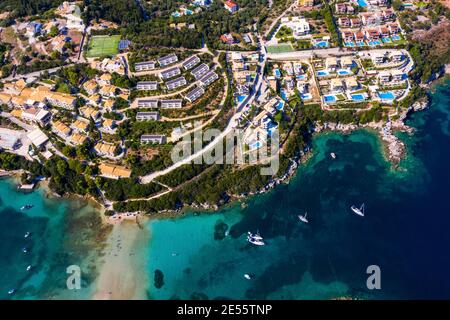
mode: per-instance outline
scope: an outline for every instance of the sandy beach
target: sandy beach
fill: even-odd
[[[147,299],[147,291],[148,275],[145,268],[145,257],[143,253],[142,247],[147,245],[150,236],[148,231],[140,228],[135,222],[127,221],[121,223],[115,224],[107,242],[102,263],[99,270],[99,276],[96,282],[93,299],[104,300],[129,299],[139,300],[140,299]]]

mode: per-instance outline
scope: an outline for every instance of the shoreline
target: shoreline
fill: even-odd
[[[63,198],[70,200],[80,200],[88,202],[95,208],[99,210],[104,223],[114,226],[126,222],[133,221],[139,225],[139,218],[143,217],[155,219],[179,216],[190,210],[194,210],[206,212],[215,212],[228,205],[238,202],[242,203],[248,198],[255,195],[267,193],[276,186],[282,183],[289,183],[290,179],[295,175],[299,166],[307,162],[313,155],[310,145],[305,152],[301,151],[301,153],[291,160],[291,164],[283,175],[278,178],[271,179],[268,184],[257,191],[240,194],[231,194],[228,200],[219,204],[209,204],[205,203],[185,204],[183,208],[174,210],[166,209],[150,215],[140,211],[130,212],[116,212],[112,215],[105,214],[108,209],[100,200],[92,196],[73,194],[58,195],[49,188],[49,180],[42,180],[37,184],[37,188],[42,187],[45,193],[46,197]],[[311,133],[339,132],[343,134],[349,134],[354,131],[361,130],[367,130],[375,134],[379,140],[382,146],[382,154],[386,161],[390,163],[393,169],[397,169],[401,160],[405,158],[407,152],[405,143],[394,134],[397,132],[406,132],[410,134],[414,133],[414,128],[410,127],[404,123],[410,113],[422,111],[428,108],[430,104],[429,100],[420,99],[399,115],[399,119],[394,120],[390,120],[386,123],[382,121],[375,123],[373,122],[365,124],[349,124],[329,123],[317,124]],[[18,170],[12,171],[2,170],[2,172],[12,173],[6,177],[14,177],[14,179],[18,179],[23,170]],[[432,83],[438,83],[438,80],[447,79],[443,77]]]
[[[134,223],[128,221],[126,222],[114,225],[112,230],[108,237],[104,251],[105,255],[100,259],[98,276],[93,284],[93,294],[92,299],[97,300],[121,300],[125,299],[138,300],[143,300],[148,298],[147,293],[149,277],[146,270],[145,251],[143,248],[147,247],[150,237],[148,230],[137,227]]]

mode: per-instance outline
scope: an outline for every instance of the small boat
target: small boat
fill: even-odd
[[[264,241],[255,239],[253,238],[248,238],[248,241],[252,244],[260,246],[264,246],[265,245]]]
[[[248,232],[247,241],[251,243],[252,244],[260,246],[266,245],[265,244],[262,237],[257,232],[254,236],[251,232]]]
[[[27,204],[23,206],[19,209],[21,210],[24,211],[22,210],[27,210],[33,208],[33,205],[29,204]]]
[[[244,278],[248,279],[248,280],[252,279],[251,275],[247,274],[244,274]]]
[[[260,235],[258,231],[256,234],[252,234],[251,232],[248,232],[248,237],[250,237],[257,240],[261,240],[263,239]]]
[[[178,253],[174,252],[173,251],[172,256],[178,256]]]
[[[30,250],[26,247],[23,247],[22,250],[23,253],[26,253]]]
[[[12,294],[16,293],[17,290],[16,289],[12,289],[8,291],[8,295],[14,295]]]
[[[330,155],[333,159],[336,159],[336,154],[333,152],[331,152]]]
[[[24,238],[28,238],[31,234],[30,232],[26,232],[24,236]]]
[[[360,216],[364,216],[364,202],[360,208],[358,208],[354,205],[351,206],[351,210],[356,214]]]
[[[224,235],[227,237],[228,235],[229,237],[229,230],[226,230]]]
[[[28,265],[26,269],[26,271],[29,271],[33,268],[32,265]]]
[[[306,219],[307,213],[303,214],[305,215],[298,215],[299,220],[305,223],[308,223],[309,222],[307,218]]]

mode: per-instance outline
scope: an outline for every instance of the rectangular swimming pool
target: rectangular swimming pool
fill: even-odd
[[[304,93],[306,94],[301,94],[301,99],[304,100],[311,100],[312,98],[312,94],[310,93]]]
[[[395,41],[397,41],[401,40],[401,36],[397,35],[392,35],[391,38]]]
[[[346,69],[341,69],[337,70],[338,75],[349,75],[353,73],[349,70],[347,69]]]
[[[368,5],[368,3],[364,0],[357,0],[358,5],[361,7],[367,7]]]
[[[321,41],[317,42],[313,45],[316,47],[323,48],[328,47],[328,42],[326,41]]]
[[[329,74],[329,72],[325,70],[319,70],[321,71],[317,71],[317,76],[328,76]]]
[[[352,94],[351,97],[353,101],[363,101],[365,100],[365,96],[362,94]]]
[[[381,45],[381,42],[378,40],[374,40],[376,41],[371,41],[367,44],[369,44],[369,46],[374,46]]]
[[[326,95],[323,97],[324,101],[324,102],[329,103],[337,102],[335,101],[337,100],[336,97],[333,95]]]
[[[393,93],[389,91],[385,91],[387,92],[378,92],[378,96],[379,96],[381,100],[394,100],[395,97]]]

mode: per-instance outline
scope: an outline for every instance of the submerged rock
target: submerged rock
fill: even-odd
[[[160,289],[164,284],[164,275],[162,271],[158,269],[156,269],[154,273],[154,284],[157,289]]]

